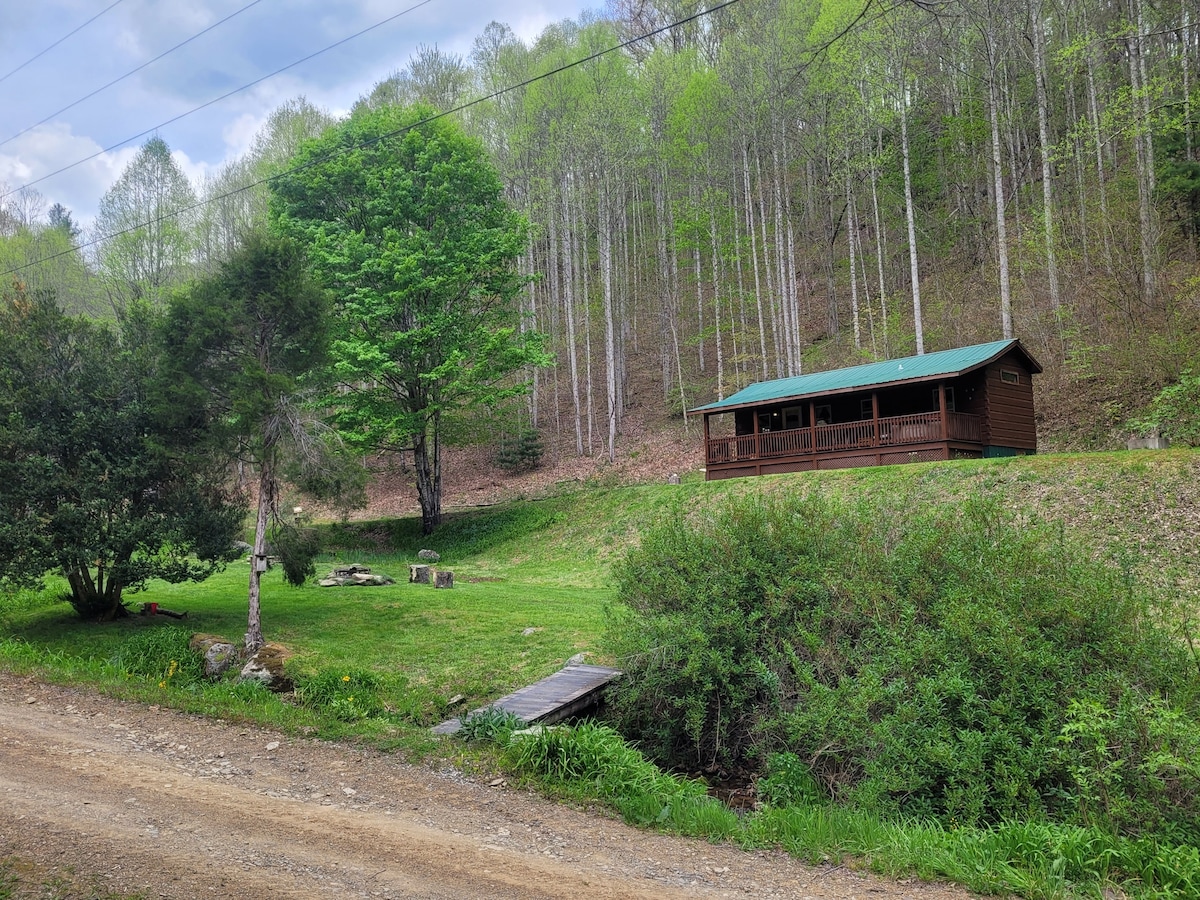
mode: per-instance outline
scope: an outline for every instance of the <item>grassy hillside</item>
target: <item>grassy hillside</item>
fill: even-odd
[[[813,493],[847,497],[875,497],[898,510],[897,528],[907,512],[983,495],[1029,517],[1060,523],[1105,559],[1179,602],[1179,615],[1190,617],[1200,604],[1200,452],[1167,451],[1038,456],[787,475],[706,483],[694,474],[679,484],[614,485],[589,483],[536,500],[513,501],[451,514],[435,536],[422,538],[415,518],[327,525],[330,551],[320,562],[321,571],[338,562],[364,562],[397,578],[395,586],[357,589],[288,588],[277,569],[268,574],[262,604],[267,639],[283,644],[291,655],[287,666],[300,678],[351,669],[382,678],[378,690],[396,714],[384,731],[420,729],[454,709],[482,703],[547,674],[577,652],[599,653],[607,606],[615,595],[613,571],[647,526],[675,514],[697,515],[733,496]],[[105,681],[125,641],[171,621],[138,617],[100,626],[79,621],[52,584],[47,592],[10,595],[0,600],[0,663],[46,668],[62,677]],[[155,584],[132,600],[189,612],[181,627],[239,639],[246,626],[246,563],[240,562],[201,585]],[[448,592],[406,583],[407,566],[424,547],[441,553],[440,567],[455,571],[456,587]],[[136,690],[138,682],[117,677],[121,690]]]
[[[88,683],[115,695],[332,738],[351,738],[415,754],[451,755],[461,765],[496,765],[496,757],[432,738],[427,727],[553,672],[577,652],[601,654],[625,554],[653,524],[675,516],[705,519],[732,498],[813,495],[878,502],[899,532],[912,519],[952,521],[965,500],[981,496],[1015,514],[997,519],[1013,529],[1038,519],[1084,542],[1094,556],[1175,604],[1170,631],[1200,615],[1200,452],[1168,451],[1044,456],[800,474],[707,483],[694,474],[678,485],[585,483],[535,500],[517,500],[451,514],[435,536],[422,538],[416,518],[325,525],[331,546],[318,571],[340,562],[363,562],[398,579],[396,585],[370,588],[288,588],[276,568],[264,579],[263,622],[267,638],[284,646],[297,694],[282,698],[251,687],[201,681],[188,663],[187,640],[195,630],[239,639],[246,627],[246,562],[200,585],[155,585],[134,599],[189,613],[185,621],[138,616],[101,625],[81,622],[56,592],[0,594],[0,666],[57,680]],[[1138,879],[1138,896],[1194,896],[1186,890],[1152,892],[1183,873],[1180,857],[1198,850],[1113,838],[1097,830],[1017,822],[989,832],[912,823],[901,828],[869,812],[813,806],[771,809],[743,820],[723,808],[665,799],[653,791],[617,807],[632,821],[663,824],[664,803],[672,810],[666,827],[715,839],[739,840],[750,846],[781,846],[816,859],[860,855],[882,870],[952,878],[979,890],[1046,896],[1071,896],[1071,883],[1096,885]],[[435,549],[457,580],[452,591],[405,583],[408,566],[422,549]],[[550,787],[592,802],[592,782]],[[613,745],[621,759],[633,752]]]

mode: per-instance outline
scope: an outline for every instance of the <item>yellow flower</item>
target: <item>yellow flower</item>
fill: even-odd
[[[161,680],[158,686],[161,688],[165,688],[166,686],[166,682]]]
[[[350,676],[346,675],[345,674],[342,678],[343,683],[344,682],[348,682],[351,680]]]

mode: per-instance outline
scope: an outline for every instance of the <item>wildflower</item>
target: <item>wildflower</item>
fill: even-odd
[[[343,682],[349,682],[351,679],[349,675],[345,675],[341,678]]]
[[[160,687],[158,688],[165,688],[166,686],[166,682],[164,681],[160,681],[158,686]]]

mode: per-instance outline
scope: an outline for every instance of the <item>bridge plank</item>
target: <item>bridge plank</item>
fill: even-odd
[[[622,674],[619,670],[606,667],[580,664],[568,666],[533,684],[520,689],[472,712],[478,712],[493,707],[498,707],[514,714],[527,724],[554,724],[595,703],[607,685]],[[461,718],[454,718],[433,727],[432,732],[439,734],[454,734],[461,727]]]

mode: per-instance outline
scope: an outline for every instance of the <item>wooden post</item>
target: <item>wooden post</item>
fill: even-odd
[[[946,394],[944,382],[939,382],[938,389],[941,424],[941,440],[944,442],[948,441],[948,424]]]
[[[453,573],[449,571],[444,571],[438,570],[435,575],[435,579],[434,588],[453,588]]]
[[[815,401],[810,400],[809,405],[809,421],[810,449],[813,459],[813,470],[817,469],[817,450],[815,408]]]
[[[430,584],[430,566],[422,564],[414,564],[410,566],[410,583],[425,584]]]
[[[707,469],[713,460],[713,456],[711,452],[710,443],[710,436],[709,413],[703,414],[703,433],[705,453],[706,471],[706,480],[710,479]]]
[[[882,464],[881,454],[878,449],[880,444],[879,411],[878,395],[876,391],[873,391],[871,396],[872,408],[872,446],[876,449],[875,458],[875,462],[878,466]]]

